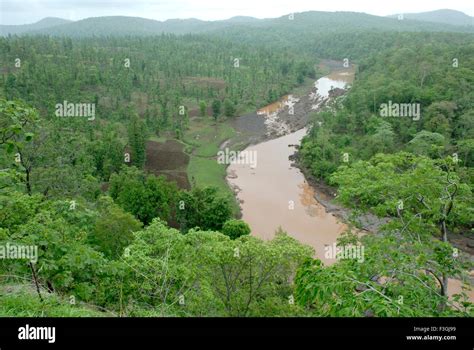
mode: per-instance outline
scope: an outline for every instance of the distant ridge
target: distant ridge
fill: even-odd
[[[0,25],[0,35],[17,34],[21,34],[25,33],[44,29],[62,25],[72,23],[72,21],[54,17],[47,17],[37,22],[32,24],[16,25]]]
[[[232,30],[237,33],[250,28],[273,31],[288,30],[311,32],[348,32],[364,30],[405,31],[474,32],[474,26],[459,25],[459,23],[468,23],[473,19],[462,12],[448,10],[441,10],[420,14],[406,14],[405,18],[412,19],[402,24],[392,16],[384,17],[355,12],[330,12],[312,11],[293,14],[295,19],[291,20],[288,15],[277,18],[260,19],[244,16],[237,16],[226,20],[212,21],[205,21],[193,18],[187,19],[172,19],[161,21],[136,17],[118,16],[93,17],[73,22],[57,18],[46,18],[34,24],[15,26],[0,26],[0,35],[16,34],[20,35],[27,34],[37,34],[76,37],[101,36],[141,36],[158,35],[163,33],[182,34],[218,33],[224,30]],[[425,19],[413,19],[414,15]]]
[[[418,13],[411,13],[403,14],[404,18],[407,19],[427,22],[438,23],[460,26],[474,26],[474,17],[469,16],[463,12],[447,9],[438,10]],[[398,15],[391,15],[390,18],[398,17]]]

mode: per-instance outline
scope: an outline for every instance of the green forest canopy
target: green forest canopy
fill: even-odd
[[[337,14],[306,13],[289,22],[287,18],[251,23],[218,24],[197,34],[156,34],[155,22],[148,33],[130,31],[113,37],[89,37],[106,24],[115,33],[117,28],[111,17],[96,25],[67,23],[57,27],[59,36],[37,35],[0,37],[1,66],[0,89],[0,243],[38,246],[38,262],[0,259],[0,315],[27,315],[232,316],[472,316],[472,306],[462,294],[449,300],[446,293],[448,278],[464,279],[473,265],[451,245],[448,233],[472,235],[473,214],[473,120],[474,46],[470,29],[391,19],[359,14]],[[178,189],[174,182],[143,172],[144,141],[174,129],[186,134],[191,116],[228,118],[277,100],[307,78],[316,78],[315,66],[320,58],[349,59],[359,67],[352,89],[330,109],[313,116],[313,125],[301,148],[301,163],[315,176],[338,187],[338,200],[344,205],[392,219],[379,233],[358,238],[349,233],[341,238],[340,244],[364,244],[368,258],[362,263],[347,259],[328,267],[312,257],[314,252],[280,231],[271,242],[249,236],[245,223],[234,220],[228,199],[213,188]],[[421,104],[421,120],[381,118],[377,108],[388,101]],[[55,117],[55,107],[64,101],[96,104],[96,120]],[[131,167],[125,165],[124,153],[128,146],[134,156]],[[69,29],[83,26],[78,39],[67,36]],[[350,163],[342,161],[344,152],[350,155]],[[221,104],[227,108],[206,109]],[[178,112],[185,105],[184,117]]]

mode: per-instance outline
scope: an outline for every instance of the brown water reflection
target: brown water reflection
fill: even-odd
[[[228,181],[237,191],[237,197],[241,202],[241,206],[243,218],[250,226],[254,235],[264,239],[271,239],[279,227],[301,242],[312,246],[315,250],[316,256],[326,263],[335,263],[334,259],[329,261],[324,257],[324,247],[335,243],[340,234],[346,229],[346,225],[342,223],[333,215],[326,212],[324,207],[314,199],[314,190],[306,181],[299,169],[292,167],[289,158],[295,151],[294,145],[299,145],[301,140],[306,133],[306,128],[288,135],[249,147],[245,151],[257,152],[257,167],[243,164],[233,164],[228,167]],[[347,69],[319,79],[315,84],[318,95],[324,99],[328,97],[330,89],[334,87],[342,88],[347,83],[352,82],[354,69]],[[259,110],[259,114],[269,114],[277,112],[283,107],[289,96],[284,96],[281,100]]]
[[[324,256],[324,246],[334,244],[341,233],[346,229],[346,225],[342,223],[333,215],[326,212],[324,207],[314,199],[314,190],[306,181],[300,170],[292,166],[289,158],[295,151],[294,145],[299,145],[301,140],[306,133],[306,128],[284,136],[249,147],[244,151],[257,152],[257,167],[244,164],[231,164],[228,168],[228,181],[232,187],[236,188],[237,196],[241,203],[243,219],[250,225],[253,235],[265,239],[271,239],[279,227],[301,242],[312,246],[315,250],[316,256],[328,264],[336,262],[333,260],[327,260]],[[344,87],[345,83],[350,81],[352,75],[343,72],[333,78],[327,77],[320,78],[315,84],[318,94],[323,98],[327,98],[329,90],[333,87]],[[289,96],[285,96],[279,101],[259,110],[258,114],[267,114],[277,112],[283,107]]]
[[[314,191],[307,183],[299,169],[292,167],[288,157],[295,152],[295,148],[288,145],[298,144],[306,132],[305,128],[294,133],[256,145],[248,147],[246,151],[257,151],[257,165],[253,170],[250,165],[234,164],[229,166],[228,173],[233,175],[229,176],[228,180],[230,184],[239,188],[238,198],[242,201],[241,207],[244,220],[250,225],[253,235],[265,239],[271,239],[279,227],[285,230],[291,236],[315,249],[317,257],[328,263],[335,262],[324,259],[324,245],[332,245],[347,226],[337,220],[335,216],[326,212],[324,207],[314,199]]]
[[[262,115],[267,115],[280,111],[284,106],[285,102],[287,102],[289,97],[289,95],[285,95],[279,100],[268,105],[262,108],[257,111],[257,114]]]

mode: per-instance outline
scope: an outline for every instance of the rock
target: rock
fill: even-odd
[[[363,284],[358,284],[355,289],[356,289],[357,292],[362,292],[368,289],[367,286],[366,286]]]
[[[364,316],[367,317],[375,317],[375,315],[373,311],[369,309],[370,310],[366,310],[364,313]]]

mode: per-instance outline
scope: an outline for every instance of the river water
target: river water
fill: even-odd
[[[312,247],[315,251],[315,256],[328,265],[335,263],[336,259],[326,259],[325,254],[325,247],[333,245],[345,230],[347,226],[326,210],[314,197],[314,189],[308,184],[300,170],[292,166],[289,157],[295,153],[295,145],[299,145],[308,130],[302,129],[281,137],[247,147],[245,151],[255,153],[257,162],[252,164],[231,164],[227,169],[227,180],[232,187],[237,190],[237,197],[241,204],[242,219],[250,225],[253,235],[263,239],[272,239],[279,227],[299,241]],[[353,82],[354,74],[350,71],[339,71],[317,80],[315,86],[320,99],[327,99],[331,88],[344,88]],[[260,115],[270,115],[276,113],[284,107],[290,96],[284,96],[281,100],[259,110]],[[452,295],[461,292],[462,286],[461,281],[454,279],[450,279],[448,294]],[[470,301],[474,302],[474,290],[469,290],[468,294]]]
[[[237,198],[241,203],[242,219],[250,225],[252,234],[263,239],[271,239],[280,227],[291,236],[315,249],[315,255],[327,264],[334,263],[335,259],[325,259],[324,249],[326,245],[333,245],[341,233],[346,229],[346,225],[342,223],[333,215],[326,212],[324,207],[314,199],[314,189],[308,184],[300,170],[292,166],[289,157],[296,152],[294,145],[298,145],[308,130],[302,129],[290,134],[246,148],[245,152],[254,152],[257,158],[256,164],[231,164],[227,170],[228,175],[227,180],[233,188],[238,189]],[[336,77],[323,77],[316,81],[315,86],[320,99],[328,99],[329,92],[333,87],[344,88],[346,84],[351,81],[352,76],[340,74]],[[273,114],[289,98],[285,96],[283,101],[276,103],[260,111],[270,110]]]

